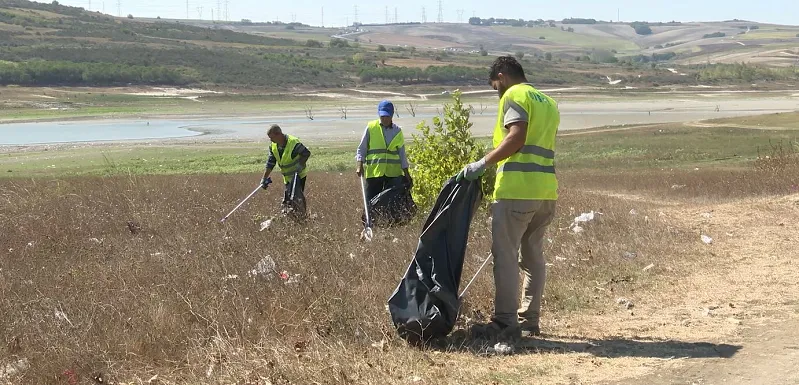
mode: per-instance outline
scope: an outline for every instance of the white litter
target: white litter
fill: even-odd
[[[582,233],[584,230],[584,228],[578,225],[579,226],[576,226],[572,227],[572,231],[577,234]]]
[[[629,213],[629,214],[634,216],[638,214],[638,213],[635,209],[631,209]]]
[[[11,377],[16,376],[29,369],[30,368],[30,364],[27,358],[23,358],[15,362],[9,363],[4,366],[0,366],[0,381],[8,381]]]
[[[713,239],[710,237],[706,235],[702,235],[701,238],[702,242],[709,245],[713,243]]]
[[[701,217],[707,219],[711,219],[713,217],[711,213],[707,212],[699,214]]]
[[[103,241],[97,238],[90,238],[89,241],[92,242],[96,243],[97,244],[102,244]]]
[[[277,273],[276,268],[276,264],[274,260],[270,256],[266,256],[260,261],[256,265],[253,270],[249,271],[248,275],[252,277],[259,276],[269,279],[273,277],[271,273]]]
[[[653,264],[651,264],[647,266],[643,269],[644,272],[649,270],[655,267],[655,265]]]
[[[57,319],[61,321],[65,321],[74,327],[74,325],[63,311],[58,309],[54,309],[54,314],[56,318]]]
[[[557,256],[554,258],[558,261],[566,261],[567,259],[568,258]]]
[[[678,190],[676,189],[681,189],[687,187],[687,185],[676,185],[676,184],[671,186],[671,189]]]
[[[238,279],[240,277],[237,275],[231,274],[233,275],[228,275],[223,279],[228,280]]]
[[[514,349],[513,345],[508,345],[510,344],[500,342],[500,343],[495,344],[493,347],[493,352],[499,355],[511,355],[514,353]]]
[[[270,219],[265,221],[260,224],[260,230],[261,232],[268,229],[271,225],[272,221],[272,219]]]

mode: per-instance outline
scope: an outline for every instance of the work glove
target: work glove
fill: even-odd
[[[467,165],[460,171],[456,177],[456,181],[459,182],[463,179],[470,181],[475,180],[482,176],[485,172],[486,166],[486,161],[484,157],[478,161],[471,163]]]
[[[267,189],[267,187],[271,182],[271,178],[267,177],[266,177],[262,179],[261,183],[261,187],[265,190]]]

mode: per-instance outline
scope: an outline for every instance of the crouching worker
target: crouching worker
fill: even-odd
[[[370,202],[370,214],[374,208],[375,203],[382,208],[373,214],[375,222],[381,222],[384,218],[388,223],[395,222],[400,218],[411,215],[415,208],[410,197],[410,190],[412,184],[406,152],[404,137],[401,128],[393,122],[394,106],[390,101],[384,100],[378,106],[378,119],[368,123],[356,153],[356,174],[360,177],[365,177],[366,185],[365,193],[367,202]],[[404,191],[397,191],[377,197],[382,193],[395,187],[402,188]],[[392,200],[390,202],[373,202],[375,197]]]
[[[285,134],[278,125],[274,124],[268,129],[267,134],[271,142],[270,149],[265,171],[261,182],[263,189],[267,188],[267,180],[275,166],[279,166],[285,186],[282,205],[284,214],[291,214],[302,219],[306,214],[306,203],[304,194],[307,172],[306,165],[311,153],[300,141],[297,137]]]

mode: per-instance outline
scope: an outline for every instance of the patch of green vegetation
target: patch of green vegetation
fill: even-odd
[[[623,130],[564,136],[559,138],[557,146],[558,166],[564,169],[613,168],[617,169],[652,168],[682,168],[726,164],[730,165],[753,160],[758,156],[758,150],[769,149],[769,142],[796,141],[799,137],[799,131],[783,131],[755,130],[740,128],[699,128],[682,125],[665,125],[652,128]]]
[[[204,146],[174,146],[86,148],[4,154],[0,156],[0,177],[26,177],[52,175],[66,176],[87,175],[138,175],[209,174],[262,172],[267,158],[267,143],[261,146],[242,144],[228,147]],[[341,147],[310,147],[312,152],[312,157],[308,164],[309,171],[344,171],[353,168],[353,149]]]
[[[558,28],[544,27],[521,28],[498,26],[494,26],[493,29],[497,32],[511,35],[535,38],[543,36],[547,41],[560,44],[589,49],[596,48],[608,50],[627,51],[637,51],[639,48],[636,44],[630,41],[615,38],[594,36],[572,32],[564,31]]]
[[[708,123],[739,125],[755,127],[761,126],[764,127],[779,127],[799,130],[799,112],[790,112],[788,113],[779,113],[746,117],[725,118],[709,120]]]

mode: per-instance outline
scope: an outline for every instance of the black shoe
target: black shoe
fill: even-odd
[[[513,325],[509,326],[497,321],[493,321],[487,324],[476,324],[471,327],[471,337],[477,339],[489,339],[512,340],[521,338],[521,330],[518,325]]]
[[[525,321],[520,323],[520,327],[521,329],[522,335],[527,336],[540,336],[541,334],[540,328],[539,324],[530,322],[529,321]]]

